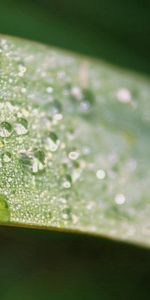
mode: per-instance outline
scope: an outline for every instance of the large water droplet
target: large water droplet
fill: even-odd
[[[6,122],[2,122],[0,125],[0,137],[5,137],[5,138],[9,137],[12,133],[12,127],[10,123]]]
[[[32,161],[32,169],[33,173],[39,173],[45,169],[45,153],[43,151],[39,150],[37,151],[35,151],[34,154]]]
[[[50,150],[50,151],[55,152],[58,148],[59,144],[59,140],[57,136],[54,132],[51,132],[49,136],[46,141],[48,146]]]
[[[15,125],[15,130],[18,136],[19,135],[25,135],[28,131],[28,123],[26,119],[22,118],[18,119],[18,121]]]

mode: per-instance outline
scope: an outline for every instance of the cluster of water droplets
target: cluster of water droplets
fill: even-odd
[[[108,67],[95,64],[70,55],[47,49],[41,46],[33,45],[27,45],[23,42],[17,47],[17,41],[0,39],[0,53],[2,65],[0,79],[0,220],[18,223],[60,227],[73,228],[105,234],[121,238],[144,239],[146,234],[150,239],[148,217],[149,206],[148,197],[149,180],[148,157],[148,150],[140,146],[148,142],[149,122],[150,118],[146,112],[148,108],[147,99],[148,93],[143,96],[142,83],[139,92],[133,90],[137,83],[131,76],[118,75],[116,71],[111,71]],[[144,108],[140,101],[141,94],[145,101]],[[140,224],[145,220],[146,225],[140,229]],[[143,205],[141,213],[139,205]],[[143,87],[148,90],[148,86]]]
[[[14,128],[11,124],[12,123],[6,122],[8,121],[1,122],[0,127],[0,137],[7,138],[11,136],[13,132],[17,134],[18,135],[23,135],[27,133],[28,131],[28,123],[26,119],[20,118],[22,119],[18,119],[15,125],[14,124]]]

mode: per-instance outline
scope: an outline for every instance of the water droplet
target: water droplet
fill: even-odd
[[[18,136],[19,135],[25,135],[28,131],[28,123],[26,119],[22,118],[18,119],[18,121],[15,125],[15,130]]]
[[[4,142],[2,141],[0,141],[0,148],[3,148],[4,146]]]
[[[50,151],[55,152],[58,148],[60,142],[57,136],[54,132],[51,132],[49,136],[46,140],[47,144],[49,147]]]
[[[13,81],[12,77],[11,79],[10,77],[8,81],[10,82],[8,83],[10,83],[14,82]]]
[[[71,183],[68,181],[64,181],[63,186],[64,188],[69,189],[71,187]]]
[[[81,94],[82,96],[80,87],[76,86],[74,86],[73,88],[72,86],[71,92],[72,96],[76,97],[75,98],[80,100],[81,98]]]
[[[39,173],[45,169],[45,153],[43,151],[39,150],[37,151],[36,152],[35,150],[34,155],[32,159],[32,169],[33,173]]]
[[[99,179],[104,179],[106,176],[106,174],[104,170],[103,169],[99,169],[96,173],[96,177]]]
[[[122,194],[118,194],[115,196],[115,200],[116,204],[121,205],[125,203],[126,199],[124,195]]]
[[[48,93],[52,93],[53,91],[53,89],[50,85],[49,88],[48,86],[46,90],[47,92]]]
[[[51,104],[50,111],[53,115],[57,114],[61,114],[62,110],[62,106],[60,102],[58,100],[54,100]]]
[[[81,102],[80,106],[80,110],[83,112],[85,112],[89,110],[90,106],[88,102],[82,101],[84,102]]]
[[[82,151],[84,155],[89,155],[91,151],[89,147],[87,146],[83,146]]]
[[[67,175],[66,175],[63,183],[63,187],[67,189],[71,188],[72,184],[72,178],[69,174]]]
[[[11,161],[11,154],[8,152],[7,152],[3,154],[3,160],[6,164],[7,163]]]
[[[63,210],[63,215],[62,216],[64,220],[68,220],[71,219],[71,209],[70,208],[66,208],[64,209]]]
[[[0,220],[1,222],[5,222],[9,221],[9,211],[7,201],[7,197],[5,195],[1,194],[0,195]]]
[[[56,122],[62,120],[63,119],[63,115],[59,113],[57,114],[56,115],[55,113],[54,118]]]
[[[68,156],[69,156],[69,159],[74,160],[78,159],[79,155],[79,153],[75,151],[71,151]]]
[[[2,122],[0,125],[0,136],[3,137],[7,138],[8,137],[12,134],[12,127],[10,123],[6,122]]]
[[[128,89],[124,88],[123,88],[119,90],[118,90],[117,94],[117,98],[120,102],[125,103],[129,103],[131,100],[131,95]]]
[[[26,67],[22,64],[19,64],[18,68],[19,70],[18,76],[21,77],[23,77],[26,71]]]
[[[94,96],[91,90],[87,89],[84,89],[82,93],[83,94],[82,97],[82,101],[80,105],[80,110],[83,112],[85,112],[89,111],[92,106],[94,102]]]
[[[85,88],[83,89],[79,88],[81,87],[75,86],[71,88],[69,84],[68,89],[70,90],[71,100],[73,100],[73,105],[79,107],[80,111],[83,113],[84,113],[88,112],[91,108],[94,102],[94,97],[93,92],[89,89]]]
[[[26,88],[21,88],[21,93],[25,94],[26,92]]]

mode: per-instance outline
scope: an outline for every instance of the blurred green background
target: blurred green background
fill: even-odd
[[[145,249],[101,239],[77,235],[22,229],[0,227],[0,300],[49,300],[66,299],[99,300],[149,299],[150,295],[149,281],[150,277],[150,252]],[[0,0],[0,33],[19,36],[64,48],[103,59],[117,65],[150,75],[150,1],[140,0],[113,1],[99,0],[86,1],[82,0],[48,0]]]
[[[92,237],[60,233],[55,233],[43,231],[38,231],[30,229],[18,229],[0,228],[0,299],[3,300],[59,300],[77,300],[134,300],[149,299],[150,293],[149,289],[150,269],[150,253],[148,250],[102,239]]]
[[[107,61],[146,73],[150,73],[150,0],[103,0],[41,0],[0,0],[0,33],[15,35],[36,40],[41,42],[54,45],[101,58]]]

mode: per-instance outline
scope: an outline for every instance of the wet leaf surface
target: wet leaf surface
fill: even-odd
[[[150,225],[149,221],[150,209],[149,194],[150,172],[149,158],[150,108],[149,96],[150,92],[149,80],[143,77],[120,70],[100,62],[68,53],[27,41],[8,37],[0,37],[0,44],[0,201],[0,221],[4,224],[23,226],[33,226],[53,229],[85,232],[146,245],[150,245]]]

